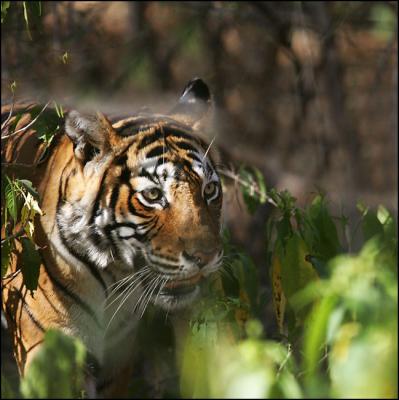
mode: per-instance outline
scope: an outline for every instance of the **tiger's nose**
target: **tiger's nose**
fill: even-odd
[[[219,252],[219,249],[215,248],[216,249],[207,250],[195,251],[191,253],[187,252],[188,251],[183,251],[183,255],[187,260],[192,262],[196,264],[201,268],[210,263],[218,252]]]

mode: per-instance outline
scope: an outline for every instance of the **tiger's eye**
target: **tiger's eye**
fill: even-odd
[[[217,185],[213,182],[212,182],[205,184],[204,193],[205,197],[212,197],[215,193],[217,189]]]
[[[162,198],[162,194],[163,195],[160,189],[156,188],[150,188],[152,189],[147,189],[142,192],[142,193],[146,200],[151,201],[156,201]]]

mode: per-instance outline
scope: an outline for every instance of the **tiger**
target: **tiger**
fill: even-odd
[[[139,112],[127,117],[112,119],[101,113],[81,112],[71,109],[64,114],[60,128],[44,153],[42,142],[33,128],[9,137],[2,145],[2,163],[12,177],[29,178],[38,190],[42,215],[35,220],[35,241],[39,247],[41,262],[37,289],[32,297],[24,285],[21,273],[3,284],[2,305],[13,340],[14,352],[20,375],[24,376],[35,355],[42,346],[45,332],[53,327],[70,336],[78,338],[85,344],[88,354],[88,375],[94,379],[87,384],[89,397],[125,397],[135,358],[135,339],[138,325],[147,306],[151,304],[167,313],[189,309],[201,295],[201,284],[220,268],[223,257],[221,234],[221,220],[223,197],[222,183],[217,168],[217,153],[203,137],[213,108],[213,98],[206,83],[201,78],[194,78],[187,84],[175,106],[165,114]],[[21,249],[17,247],[12,256],[12,271],[18,271],[21,261]]]

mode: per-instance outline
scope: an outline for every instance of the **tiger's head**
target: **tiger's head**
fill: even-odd
[[[111,269],[118,264],[139,275],[143,285],[151,294],[152,302],[168,310],[185,307],[198,297],[200,281],[219,268],[223,253],[220,236],[221,225],[222,192],[221,183],[209,147],[198,135],[211,105],[209,89],[201,79],[194,79],[187,86],[176,107],[167,115],[141,114],[112,123],[102,115],[83,115],[75,111],[70,111],[65,124],[66,132],[72,142],[74,156],[64,172],[63,184],[60,188],[57,221],[61,242],[75,257],[96,269]]]

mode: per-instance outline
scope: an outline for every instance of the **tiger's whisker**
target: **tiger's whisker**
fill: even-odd
[[[143,316],[145,311],[148,306],[149,303],[151,299],[151,297],[159,282],[162,279],[161,276],[158,276],[156,279],[152,289],[148,296],[147,301],[144,306],[140,316],[140,320]]]
[[[140,297],[136,303],[133,308],[133,313],[135,313],[135,310],[138,309],[139,306],[143,298],[144,299],[146,296],[147,292],[152,285],[156,277],[154,277],[154,273],[152,272],[150,276],[151,278],[151,279],[145,286],[143,292],[140,296]]]
[[[147,265],[140,270],[136,272],[132,273],[134,274],[129,274],[129,275],[111,284],[107,287],[107,290],[110,289],[116,285],[120,284],[119,283],[129,279],[144,270],[148,270],[150,269]]]
[[[216,138],[216,136],[214,136],[209,145],[202,159],[202,161],[204,160],[208,153],[212,145]]]
[[[123,290],[123,292],[118,295],[112,302],[107,304],[105,308],[107,308],[111,305],[122,296],[128,290],[129,290],[132,285],[139,280],[144,276],[149,273],[147,269],[146,271],[129,276],[130,277],[126,281],[121,283],[118,287],[114,288],[113,290],[108,296],[104,302],[108,302],[109,300],[118,289],[125,284],[129,286]],[[128,281],[133,279],[133,282],[128,282]]]
[[[110,292],[109,296],[122,285],[127,283],[128,281],[149,271],[149,268],[144,269],[143,267],[143,269],[124,278],[116,282],[108,287],[109,290],[112,286],[118,285]]]
[[[163,281],[165,282],[161,283],[160,288],[156,297],[154,301],[155,305],[159,295],[163,289],[166,284],[170,279],[166,277],[167,278],[162,278],[165,280]]]
[[[116,298],[111,301],[113,302],[108,303],[105,308],[106,309],[109,307],[116,301],[132,288],[135,284],[140,283],[141,280],[146,278],[146,274],[147,276],[149,274],[148,270],[147,272],[142,274],[139,276],[135,275],[135,278],[132,283],[131,281],[128,285]]]
[[[141,314],[140,315],[139,319],[141,319],[143,315],[146,306],[147,299],[149,299],[151,295],[152,290],[156,287],[157,282],[159,278],[159,276],[155,276],[151,281],[146,290],[144,296],[141,301],[137,302],[137,314]]]
[[[126,295],[119,305],[115,312],[113,314],[109,322],[108,323],[105,331],[107,331],[111,323],[118,312],[123,305],[130,296],[140,285],[140,282],[139,284],[135,284],[137,285],[128,293]],[[148,277],[149,275],[151,278],[151,274],[148,274],[144,279]]]

